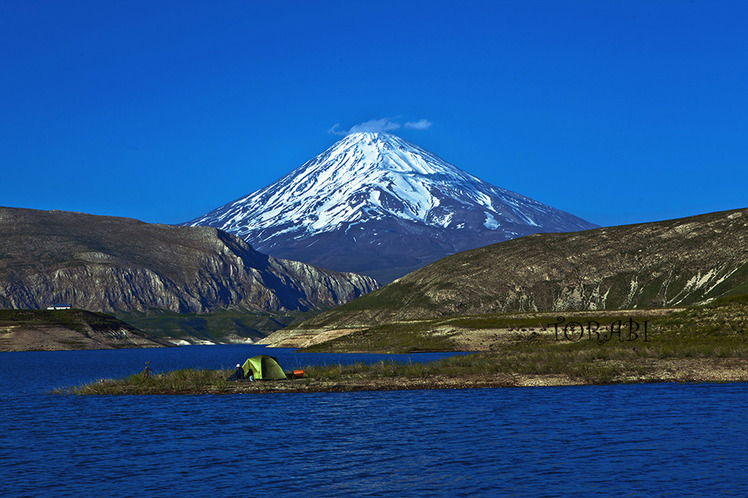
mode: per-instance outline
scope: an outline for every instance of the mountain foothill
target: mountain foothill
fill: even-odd
[[[90,215],[79,213],[11,208],[0,208],[0,308],[44,309],[57,303],[66,303],[81,309],[105,312],[159,309],[182,313],[211,311],[220,308],[242,309],[250,312],[294,310],[302,311],[333,307],[375,289],[378,284],[370,277],[326,270],[298,262],[278,259],[255,251],[242,239],[211,227],[183,227],[144,223],[133,219]]]
[[[658,222],[601,228],[581,232],[536,234],[456,254],[424,267],[358,299],[309,319],[300,325],[301,329],[350,329],[424,318],[522,312],[640,309],[674,307],[705,304],[717,299],[748,294],[748,208]]]

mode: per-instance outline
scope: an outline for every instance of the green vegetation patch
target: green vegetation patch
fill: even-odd
[[[318,312],[257,313],[238,310],[217,310],[211,313],[181,313],[159,310],[153,310],[145,312],[132,311],[115,313],[118,318],[154,337],[170,339],[190,339],[207,340],[217,342],[224,342],[228,336],[236,336],[244,338],[258,339],[267,336],[272,332],[307,318]]]
[[[122,379],[102,379],[96,382],[73,388],[57,388],[52,394],[93,395],[161,394],[226,393],[231,383],[225,380],[231,372],[219,370],[193,369],[182,369],[165,373],[153,374],[146,371],[134,374]]]
[[[86,325],[95,330],[117,330],[126,325],[119,320],[109,315],[76,309],[58,310],[0,309],[0,326],[7,325],[22,325],[57,326],[73,330],[82,333],[86,333]]]
[[[639,381],[648,377],[657,378],[662,372],[664,362],[691,359],[712,359],[727,360],[727,364],[741,365],[748,361],[748,341],[745,331],[745,315],[739,316],[736,309],[734,315],[701,322],[699,326],[686,326],[690,321],[703,319],[703,310],[686,310],[674,316],[663,318],[660,325],[664,328],[651,336],[648,341],[620,341],[616,338],[601,345],[595,341],[557,341],[550,335],[519,335],[495,351],[456,356],[425,364],[401,364],[394,362],[382,362],[372,365],[357,364],[306,368],[310,377],[329,380],[393,377],[420,378],[440,377],[455,378],[465,377],[526,376],[563,376],[589,384],[604,384],[616,382]]]
[[[573,342],[588,342],[597,347],[622,341],[632,347],[644,342],[658,340],[668,336],[683,348],[692,341],[700,342],[702,336],[715,336],[745,338],[748,316],[748,305],[746,295],[721,298],[708,306],[683,308],[615,310],[552,313],[542,312],[489,314],[406,320],[381,324],[304,349],[311,352],[357,352],[402,353],[417,351],[456,351],[465,349],[457,344],[459,338],[483,331],[495,331],[496,347],[500,347],[508,340],[525,341],[542,339],[560,342],[573,338]]]
[[[433,335],[430,321],[406,321],[367,329],[343,336],[337,339],[303,349],[306,352],[368,352],[405,353],[435,351],[459,351],[448,335]]]

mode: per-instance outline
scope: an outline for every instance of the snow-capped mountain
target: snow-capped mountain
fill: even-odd
[[[240,236],[260,251],[278,257],[302,261],[333,269],[368,274],[384,283],[426,264],[453,253],[537,232],[579,231],[597,226],[572,215],[513,192],[489,184],[465,172],[423,149],[394,135],[383,133],[354,133],[337,142],[327,150],[267,187],[214,210],[185,224],[190,225],[210,225]]]

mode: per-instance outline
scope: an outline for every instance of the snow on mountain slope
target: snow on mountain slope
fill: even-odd
[[[442,201],[447,198],[453,203],[483,211],[485,228],[495,230],[501,226],[501,220],[541,227],[540,217],[559,212],[539,202],[484,182],[445,162],[436,156],[396,136],[383,133],[357,133],[345,137],[326,151],[273,184],[191,221],[191,225],[211,225],[237,234],[244,237],[282,225],[285,231],[311,234],[335,230],[343,224],[391,216],[442,228],[461,223],[454,218],[454,209],[443,205]],[[578,229],[589,228],[590,224],[580,223]]]
[[[328,249],[337,253],[344,247],[361,254],[360,260],[370,259],[370,264],[390,265],[408,245],[402,241],[392,244],[386,242],[394,237],[416,237],[420,242],[412,244],[412,254],[402,254],[403,258],[412,260],[405,266],[411,269],[454,252],[535,232],[574,231],[596,227],[581,219],[516,193],[489,184],[463,171],[425,150],[394,135],[383,133],[354,133],[337,142],[327,150],[269,186],[212,211],[185,224],[214,226],[242,237],[259,250],[271,254],[347,271],[362,271],[362,265],[351,262],[351,254],[346,255],[346,267],[342,268],[338,257],[327,255],[324,241],[337,247]],[[381,263],[373,263],[363,247],[378,246],[378,258],[390,245],[393,253]]]

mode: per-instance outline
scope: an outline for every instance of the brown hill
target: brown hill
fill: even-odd
[[[413,319],[458,315],[531,311],[601,310],[612,309],[666,307],[704,303],[719,297],[748,293],[748,208],[659,222],[603,228],[581,232],[536,234],[452,255],[414,272],[374,292],[303,322],[294,330],[283,329],[262,341],[271,344],[295,334],[327,334],[333,336],[348,333],[354,329]]]
[[[0,207],[0,308],[43,308],[56,303],[69,303],[77,308],[100,311],[161,309],[180,312],[205,312],[217,308],[235,308],[256,311],[307,310],[336,306],[377,287],[373,279],[354,274],[329,271],[292,261],[277,259],[257,252],[239,238],[210,227],[180,227],[144,223],[133,219],[98,216],[79,213],[8,208]]]

